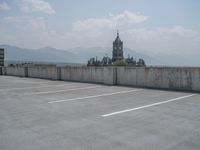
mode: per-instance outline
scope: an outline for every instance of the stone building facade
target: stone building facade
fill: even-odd
[[[117,36],[115,40],[114,39],[113,43],[112,58],[111,58],[107,56],[103,57],[102,60],[98,60],[97,57],[95,59],[94,57],[89,59],[87,66],[109,66],[116,65],[116,62],[121,61],[127,65],[130,66],[144,66],[146,65],[144,60],[140,58],[137,62],[133,57],[128,56],[128,58],[124,58],[123,47],[123,42],[120,38],[119,36],[119,32],[117,30]]]
[[[4,66],[4,49],[0,48],[0,66]]]
[[[113,43],[112,59],[113,63],[114,62],[118,60],[123,60],[124,59],[123,52],[123,42],[120,40],[119,33],[117,30],[117,36],[114,42]]]

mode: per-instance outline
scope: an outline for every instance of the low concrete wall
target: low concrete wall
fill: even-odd
[[[1,75],[6,75],[6,67],[1,67]]]
[[[62,68],[61,69],[61,75],[60,79],[62,80],[73,81],[87,82],[98,83],[109,84],[113,85],[114,83],[113,77],[115,76],[114,69],[113,67],[64,67]]]
[[[124,85],[141,87],[156,88],[168,89],[177,90],[200,91],[200,68],[196,68],[178,67],[144,67],[140,68],[134,67],[118,67],[117,70],[117,84],[120,85]]]
[[[2,68],[6,70],[2,71],[5,72],[2,74],[6,75],[15,76],[25,77],[25,68],[23,67],[6,67]]]
[[[3,75],[2,67],[0,67],[0,75]]]
[[[3,75],[10,75],[24,77],[28,77],[58,80],[75,81],[97,83],[113,85],[123,85],[139,87],[156,88],[175,90],[200,91],[200,68],[175,67],[66,67],[44,66],[34,66],[30,67],[3,67],[0,72]]]
[[[104,83],[103,81],[104,84],[116,85],[117,83],[117,70],[116,69],[118,68],[114,67],[104,67],[103,76],[104,80],[103,78]]]
[[[49,79],[56,80],[58,79],[57,74],[57,67],[53,66],[35,66],[31,67],[28,67],[28,75],[26,76],[34,78]]]

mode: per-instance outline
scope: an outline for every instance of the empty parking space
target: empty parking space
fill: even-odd
[[[32,149],[52,150],[57,149],[61,150],[72,149],[82,149],[86,150],[91,149],[99,150],[106,149],[120,150],[125,149],[153,149],[151,150],[160,149],[168,150],[181,149],[200,149],[200,97],[198,93],[193,93],[170,91],[155,90],[138,88],[117,86],[109,86],[97,84],[62,81],[57,81],[29,78],[24,78],[4,76],[0,76],[0,149],[6,150],[15,149],[23,150]]]

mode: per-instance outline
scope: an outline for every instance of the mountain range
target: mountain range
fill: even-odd
[[[20,47],[9,45],[7,45],[3,44],[5,45],[0,45],[0,48],[4,48],[5,50],[5,61],[9,62],[10,61],[34,62],[42,62],[63,63],[77,63],[86,64],[90,57],[97,57],[100,59],[104,56],[108,55],[110,58],[112,55],[112,48],[110,47],[93,47],[87,48],[77,47],[69,49],[59,49],[51,47],[46,47],[35,49],[22,48]],[[142,58],[144,59],[147,65],[166,66],[196,66],[200,65],[200,62],[199,62],[195,60],[194,62],[193,56],[189,59],[184,58],[177,55],[156,54],[138,52],[129,48],[124,48],[124,56],[127,57],[128,55],[132,56],[137,59]]]

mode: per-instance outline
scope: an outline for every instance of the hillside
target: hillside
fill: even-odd
[[[110,58],[112,55],[112,48],[110,47],[97,47],[83,48],[79,47],[63,50],[65,49],[60,49],[49,47],[47,47],[36,49],[21,48],[19,47],[8,45],[0,45],[0,47],[5,49],[5,60],[8,61],[23,61],[44,62],[65,63],[79,63],[86,64],[89,59],[89,58],[98,56],[97,57],[101,59],[103,56],[108,55]],[[161,66],[159,65],[172,66],[196,66],[200,65],[200,63],[198,59],[192,59],[196,56],[188,56],[187,58],[181,57],[177,55],[172,55],[168,54],[168,55],[160,53],[156,54],[146,53],[141,53],[128,48],[124,48],[124,57],[127,57],[128,55],[132,56],[137,59],[142,58],[145,60],[147,65],[154,65]]]

